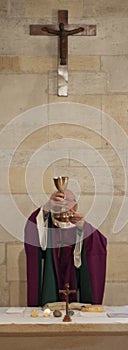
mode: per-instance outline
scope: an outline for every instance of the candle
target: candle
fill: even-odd
[[[46,317],[50,317],[51,313],[51,310],[48,308],[46,308],[43,312],[43,316]]]

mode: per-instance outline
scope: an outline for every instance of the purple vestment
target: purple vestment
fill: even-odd
[[[88,271],[92,294],[92,304],[101,304],[103,299],[106,271],[106,254],[107,239],[99,231],[92,227],[89,223],[85,222],[84,227],[85,233],[83,243],[83,253],[85,257]],[[27,298],[29,306],[39,306],[39,292],[38,288],[40,275],[39,277],[39,248],[40,246],[38,233],[36,223],[36,217],[40,209],[38,209],[30,216],[27,222],[25,229],[25,246],[27,262]],[[73,255],[74,245],[70,245],[62,248],[63,257],[58,258],[58,248],[53,248],[52,251],[54,268],[56,276],[58,289],[64,289],[64,285],[68,282],[70,285],[70,289],[76,289],[76,279],[74,263]],[[68,233],[71,229],[70,234],[74,232],[75,228],[70,228],[65,231],[69,240]],[[76,301],[76,295],[71,293],[70,297],[70,301]],[[46,252],[42,250],[42,257],[45,261]],[[64,300],[63,296],[58,300]],[[80,283],[82,284],[82,280]]]

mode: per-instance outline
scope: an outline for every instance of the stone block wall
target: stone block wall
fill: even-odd
[[[127,185],[128,151],[127,146],[128,120],[128,4],[127,0],[117,1],[72,0],[74,1],[60,0],[6,0],[0,2],[0,30],[1,34],[0,49],[0,165],[1,178],[0,185],[1,215],[0,240],[0,306],[10,305],[14,306],[26,305],[26,264],[23,240],[23,232],[26,219],[35,208],[44,202],[43,192],[49,197],[54,188],[51,178],[56,175],[68,175],[80,193],[79,208],[95,226],[99,222],[98,228],[108,238],[108,251],[106,284],[104,300],[105,304],[120,305],[128,303],[128,245],[127,204],[128,196]],[[68,39],[68,50],[69,90],[68,97],[57,97],[57,38],[45,36],[41,37],[29,35],[29,24],[57,24],[57,13],[58,9],[67,9],[69,13],[69,22],[77,25],[90,24],[97,24],[97,37],[73,36]],[[94,200],[95,194],[98,202],[94,215],[89,214]],[[114,233],[114,225],[123,204],[124,206],[121,212],[117,233]],[[110,201],[109,210],[105,213],[105,204]]]

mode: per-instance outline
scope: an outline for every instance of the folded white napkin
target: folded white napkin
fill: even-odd
[[[23,313],[25,311],[25,307],[11,307],[7,309],[6,313],[10,313],[8,314],[13,313]]]

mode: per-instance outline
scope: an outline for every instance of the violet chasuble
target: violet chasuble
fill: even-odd
[[[81,265],[78,269],[74,265],[74,256],[75,242],[73,245],[72,243],[75,236],[76,227],[73,227],[61,230],[61,241],[63,238],[63,243],[59,246],[60,235],[57,227],[54,226],[51,218],[51,214],[49,214],[48,221],[48,248],[46,250],[42,250],[40,243],[36,220],[36,218],[40,210],[40,208],[33,212],[27,221],[25,228],[25,245],[27,269],[27,302],[28,306],[42,306],[47,303],[66,300],[64,294],[59,294],[59,289],[64,289],[66,283],[69,283],[71,289],[79,290],[79,302],[85,303],[100,304],[102,303],[104,291],[106,271],[106,257],[107,253],[106,251],[107,241],[106,237],[91,225],[85,221],[84,226],[84,236],[81,253]],[[73,302],[77,301],[77,293],[69,295],[69,302]],[[53,246],[52,239],[58,243]],[[43,269],[43,273],[42,270],[42,259],[44,260]]]

